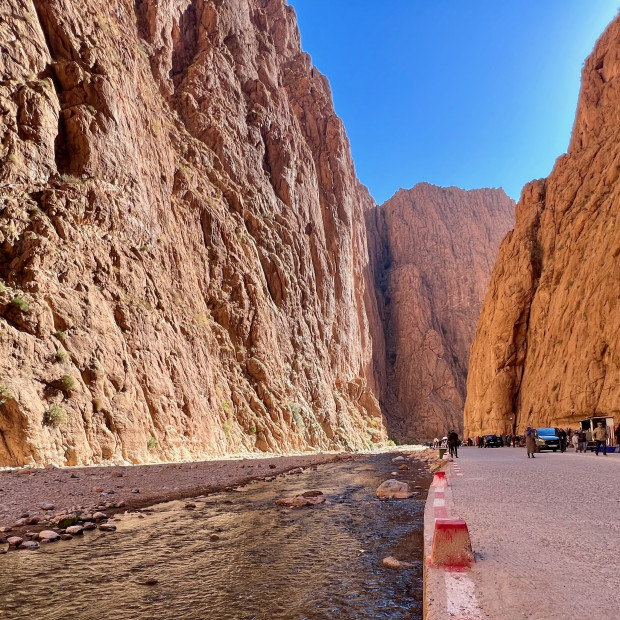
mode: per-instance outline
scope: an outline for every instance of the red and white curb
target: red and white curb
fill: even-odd
[[[430,489],[425,511],[425,560],[424,583],[424,620],[482,620],[484,617],[480,609],[475,593],[475,584],[465,569],[458,569],[432,566],[430,562],[432,551],[432,542],[436,526],[435,522],[439,519],[454,518],[454,500],[449,480],[443,471],[436,476]],[[463,476],[460,466],[452,461],[452,473],[454,477]]]

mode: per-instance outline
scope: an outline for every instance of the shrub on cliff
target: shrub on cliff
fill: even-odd
[[[67,421],[67,414],[64,408],[58,405],[53,405],[44,413],[44,423],[49,426],[54,427],[59,427]]]

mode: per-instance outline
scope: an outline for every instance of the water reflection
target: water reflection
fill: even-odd
[[[118,619],[308,620],[365,618],[398,620],[422,617],[422,539],[424,490],[417,499],[381,503],[373,493],[393,468],[390,455],[381,455],[321,466],[318,470],[249,485],[240,491],[219,494],[195,500],[196,510],[187,510],[183,501],[158,505],[144,518],[126,515],[116,521],[117,533],[87,533],[85,538],[43,546],[39,552],[12,552],[0,558],[0,616],[3,620]],[[274,506],[275,499],[318,488],[328,495],[329,504],[293,510]],[[391,554],[415,563],[417,568],[399,573],[381,567],[381,558]],[[414,464],[410,473],[426,489],[430,477]]]

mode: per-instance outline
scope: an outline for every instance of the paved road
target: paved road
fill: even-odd
[[[456,513],[468,523],[474,551],[480,556],[471,572],[483,618],[502,619],[571,620],[591,617],[620,618],[620,454],[603,455],[548,452],[537,454],[535,460],[527,460],[525,448],[505,448],[488,449],[466,448],[460,449],[458,461],[462,476],[453,476],[451,481]]]

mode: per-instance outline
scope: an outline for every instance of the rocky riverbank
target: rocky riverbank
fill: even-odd
[[[7,549],[13,537],[36,542],[43,532],[54,532],[59,536],[73,535],[66,529],[76,525],[88,528],[113,529],[106,520],[119,512],[139,510],[164,501],[194,497],[224,490],[231,490],[254,480],[270,479],[285,473],[292,473],[333,461],[359,458],[359,455],[347,453],[319,453],[266,458],[245,458],[138,466],[82,467],[37,469],[33,468],[6,469],[0,472],[0,549]],[[437,451],[409,446],[406,453],[432,466],[437,456]],[[48,539],[56,539],[50,534]]]

